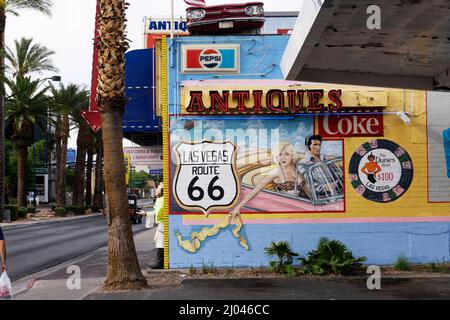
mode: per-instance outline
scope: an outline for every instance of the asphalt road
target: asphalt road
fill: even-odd
[[[8,257],[8,274],[12,281],[16,281],[24,277],[86,254],[92,251],[107,245],[106,218],[100,215],[78,219],[37,224],[3,229],[4,234],[7,241]],[[145,223],[133,225],[133,231],[135,234],[145,229]]]

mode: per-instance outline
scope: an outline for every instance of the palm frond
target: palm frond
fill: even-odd
[[[46,93],[48,90],[48,85],[41,89],[41,80],[31,80],[31,78],[21,78],[19,77],[14,80],[7,79],[6,83],[13,95],[13,96],[5,101],[5,121],[16,124],[14,130],[16,134],[23,129],[24,124],[30,123],[34,125],[40,123],[47,123],[49,118],[47,112],[50,100]]]
[[[7,47],[5,51],[5,57],[8,74],[9,73],[14,77],[24,77],[33,72],[40,73],[44,71],[52,71],[56,72],[59,70],[54,66],[50,57],[56,53],[40,44],[33,44],[33,38],[22,38],[19,40],[15,39],[14,43],[15,45],[13,51],[11,48]]]
[[[19,15],[17,11],[25,9],[37,11],[50,16],[51,14],[51,8],[53,4],[51,0],[6,0],[5,5],[5,11],[12,14]]]

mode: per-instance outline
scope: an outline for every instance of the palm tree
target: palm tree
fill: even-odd
[[[38,11],[48,15],[50,15],[50,9],[53,3],[49,0],[0,0],[0,52],[5,52],[5,40],[6,18],[6,13],[18,16],[19,14],[19,10],[26,9]],[[3,80],[5,77],[4,73],[5,69],[4,58],[1,54],[0,59],[0,84],[0,221],[3,220],[4,200],[4,171],[5,165],[4,161],[5,157],[4,150],[4,123],[2,119],[4,119],[4,85]]]
[[[84,88],[74,84],[70,84],[66,86],[64,84],[60,84],[58,89],[52,86],[51,85],[51,90],[57,114],[56,136],[57,140],[57,176],[56,199],[56,205],[63,208],[66,204],[65,194],[66,188],[65,183],[66,177],[67,148],[70,129],[70,116],[75,117],[75,121],[79,121],[78,112],[88,104],[89,94]]]
[[[5,57],[7,62],[6,67],[6,72],[10,74],[14,77],[23,77],[28,74],[33,72],[52,71],[57,72],[58,70],[53,64],[50,57],[56,53],[48,49],[44,46],[39,44],[32,44],[33,40],[32,38],[21,38],[20,41],[16,39],[14,42],[15,44],[15,51],[8,47],[6,49]]]
[[[91,135],[89,143],[87,148],[87,152],[86,173],[86,185],[85,189],[86,191],[85,202],[85,206],[88,208],[92,206],[92,173],[93,167],[94,145],[94,137]]]
[[[84,120],[80,119],[81,120],[77,121],[79,128],[77,140],[77,148],[75,168],[75,183],[73,193],[73,205],[81,207],[85,205],[85,200],[86,166],[86,157],[88,150],[89,145],[89,141],[93,133],[91,129],[88,125]]]
[[[138,261],[131,226],[125,180],[125,170],[124,165],[122,121],[125,103],[125,55],[128,45],[125,35],[125,11],[127,7],[125,0],[98,0],[100,14],[98,15],[99,27],[99,36],[95,41],[99,54],[98,67],[98,80],[96,103],[101,113],[104,157],[104,171],[109,219],[108,230],[108,264],[107,277],[103,287],[109,289],[136,289],[146,287],[146,281],[141,271]]]
[[[26,169],[27,153],[28,147],[32,145],[34,138],[34,127],[36,126],[44,130],[48,120],[47,113],[50,101],[46,94],[48,86],[40,90],[41,80],[32,80],[29,78],[16,77],[15,81],[9,80],[5,81],[13,94],[12,98],[6,101],[6,122],[12,124],[13,128],[13,134],[11,138],[18,155],[18,184],[17,205],[22,207],[26,205]]]
[[[104,188],[103,173],[103,151],[102,138],[101,131],[96,133],[95,140],[96,161],[95,172],[95,185],[93,202],[93,206],[96,210],[103,209],[104,205],[103,204],[103,192]]]

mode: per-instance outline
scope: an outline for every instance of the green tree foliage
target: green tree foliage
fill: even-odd
[[[135,188],[142,189],[146,187],[146,185],[147,181],[151,180],[151,176],[147,173],[146,172],[141,170],[142,171],[136,172],[131,172],[130,179],[130,186],[131,188]]]
[[[47,15],[50,15],[50,9],[52,5],[52,1],[48,0],[2,0],[0,3],[0,10],[4,11],[5,13],[9,13],[15,16],[19,16],[19,11],[26,9],[31,10],[38,11]]]
[[[17,187],[18,159],[17,154],[14,149],[13,143],[9,140],[5,140],[5,157],[6,161],[5,165],[6,181],[6,192],[8,196],[9,200],[17,193]],[[44,140],[39,140],[35,145],[28,148],[27,165],[27,172],[26,176],[28,189],[31,190],[34,188],[35,180],[33,172],[33,166],[41,166],[45,164],[45,153],[46,153]]]
[[[24,77],[29,74],[35,72],[40,73],[43,71],[52,71],[57,72],[58,70],[53,64],[50,57],[56,53],[48,49],[44,46],[38,43],[32,44],[33,40],[32,38],[22,38],[19,40],[14,40],[14,50],[8,47],[7,46],[5,55],[6,61],[6,72],[10,74],[14,77]]]

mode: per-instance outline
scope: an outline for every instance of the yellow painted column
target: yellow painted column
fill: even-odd
[[[168,187],[169,183],[169,161],[170,157],[168,151],[169,139],[168,106],[168,62],[167,41],[167,37],[163,35],[161,42],[161,91],[162,113],[163,148],[163,166],[165,190],[164,191],[164,263],[164,268],[169,270],[169,217],[168,213],[169,207]]]

